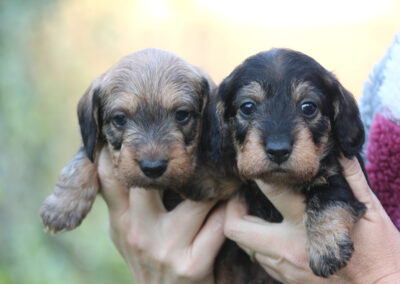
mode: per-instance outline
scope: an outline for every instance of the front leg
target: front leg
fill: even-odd
[[[71,161],[67,164],[61,172],[57,183],[52,194],[46,198],[40,210],[40,214],[46,230],[55,233],[62,230],[71,230],[80,225],[80,224],[90,210],[97,194],[99,189],[99,185],[96,165],[88,159],[82,147],[74,156]]]
[[[354,223],[358,221],[366,211],[365,205],[357,200],[352,193],[351,189],[342,175],[338,174],[327,178],[327,184],[321,185],[313,185],[306,193],[306,217],[305,224],[307,235],[307,249],[309,257],[309,264],[313,272],[318,276],[327,277],[333,274],[347,264],[354,250],[353,244],[350,235]]]

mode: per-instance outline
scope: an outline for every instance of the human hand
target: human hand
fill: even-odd
[[[308,265],[308,257],[306,251],[306,231],[303,223],[305,204],[303,195],[295,192],[290,188],[277,188],[258,182],[260,188],[284,217],[283,223],[270,223],[254,216],[247,215],[247,208],[245,203],[238,199],[233,199],[228,203],[225,222],[225,233],[227,237],[235,241],[249,254],[253,254],[255,260],[274,278],[284,283],[395,283],[400,282],[400,235],[374,194],[369,187],[357,159],[349,160],[342,157],[341,162],[344,169],[344,175],[356,198],[367,206],[367,212],[354,226],[351,235],[355,249],[352,257],[346,266],[328,279],[324,279],[314,275]]]
[[[118,182],[113,173],[112,162],[108,151],[102,150],[99,160],[98,171],[102,189],[102,194],[108,206],[109,212],[109,232],[113,242],[129,266],[136,283],[214,283],[213,267],[215,258],[225,239],[223,228],[225,209],[224,204],[212,210],[215,204],[213,201],[197,202],[186,200],[179,204],[174,210],[167,212],[164,207],[161,197],[161,192],[157,190],[146,190],[142,188],[126,188]]]

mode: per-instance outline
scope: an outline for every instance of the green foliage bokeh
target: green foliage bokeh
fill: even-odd
[[[40,205],[46,196],[51,193],[59,172],[79,146],[80,141],[75,112],[76,102],[90,80],[89,75],[74,72],[75,67],[68,66],[68,58],[58,63],[57,46],[53,46],[59,39],[48,42],[40,23],[51,15],[56,1],[44,0],[30,1],[2,0],[0,4],[0,283],[130,283],[131,278],[127,267],[109,239],[107,228],[108,220],[106,207],[103,200],[98,196],[92,211],[79,228],[71,232],[52,235],[45,233],[39,216]],[[66,84],[65,77],[76,84]],[[53,66],[60,66],[59,71]]]

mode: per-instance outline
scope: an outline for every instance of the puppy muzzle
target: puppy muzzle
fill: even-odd
[[[267,157],[273,162],[278,164],[282,164],[284,162],[288,160],[292,152],[292,144],[293,144],[290,138],[286,136],[273,136],[268,138],[267,137],[265,144],[265,149]]]
[[[163,174],[166,170],[169,163],[165,160],[141,160],[140,163],[140,168],[142,171],[147,177],[155,179],[163,175]]]

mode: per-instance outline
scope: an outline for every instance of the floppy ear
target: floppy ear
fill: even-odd
[[[206,107],[210,98],[211,88],[212,84],[215,84],[207,78],[203,77],[201,83],[200,89],[201,103],[200,101],[201,114],[204,115]]]
[[[202,68],[195,66],[193,66],[194,68],[198,73],[201,77],[200,83],[199,86],[199,92],[201,99],[200,106],[201,110],[201,114],[204,115],[207,104],[208,106],[208,102],[210,99],[210,95],[212,91],[216,88],[216,84],[215,83],[211,78],[208,73],[205,72]]]
[[[228,144],[228,122],[226,116],[226,100],[229,96],[230,88],[228,79],[225,79],[220,85],[217,89],[213,90],[208,104],[207,104],[205,113],[206,123],[205,127],[206,133],[205,135],[206,139],[205,143],[206,147],[206,151],[208,158],[215,162],[219,161],[224,150],[226,145]]]
[[[100,103],[100,87],[94,81],[88,89],[80,100],[78,104],[78,117],[81,133],[82,138],[85,150],[87,156],[93,163],[95,156],[95,149],[99,142],[100,133],[101,129],[101,118],[99,113]]]
[[[361,150],[365,140],[365,134],[363,125],[360,117],[360,113],[356,102],[352,94],[348,91],[339,83],[337,79],[334,79],[333,86],[334,98],[333,102],[334,106],[333,131],[335,137],[344,155],[349,158],[361,152]]]

